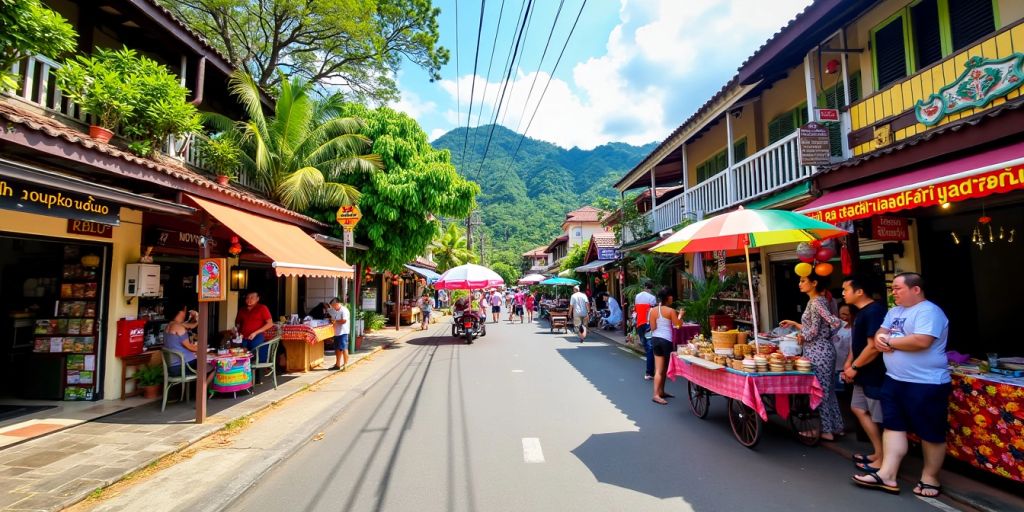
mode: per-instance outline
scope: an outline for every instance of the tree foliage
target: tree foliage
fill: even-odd
[[[16,77],[8,72],[14,64],[29,56],[41,55],[54,59],[75,49],[77,35],[71,24],[58,13],[46,7],[38,0],[0,0],[0,89],[17,89]]]
[[[362,253],[350,251],[350,258],[376,269],[396,271],[426,250],[439,230],[439,218],[465,218],[476,205],[475,198],[480,189],[477,185],[460,177],[451,163],[449,152],[432,149],[426,135],[415,119],[386,107],[372,109],[356,104],[344,104],[343,115],[364,119],[362,135],[372,140],[372,151],[381,157],[383,172],[345,175],[341,179],[361,192],[358,204],[364,216],[354,232],[357,240],[369,246],[370,250]],[[334,211],[320,211],[315,215],[326,222],[334,223]]]
[[[576,276],[575,269],[576,268],[583,265],[588,248],[588,243],[581,243],[569,249],[566,255],[562,260],[560,264],[561,271],[572,270],[572,276]]]
[[[516,267],[503,262],[497,262],[488,267],[501,276],[507,285],[515,285],[521,276],[519,269]]]
[[[468,249],[467,240],[464,233],[457,224],[451,223],[435,239],[432,245],[434,260],[438,267],[438,272],[443,272],[453,267],[468,263],[475,263],[477,259],[476,255]]]
[[[279,80],[278,71],[326,86],[338,86],[351,93],[351,99],[373,99],[379,101],[397,98],[397,89],[394,76],[403,60],[408,60],[426,70],[433,80],[440,78],[439,71],[449,58],[448,50],[438,45],[439,35],[437,18],[440,11],[428,0],[160,0],[171,10],[194,26],[238,67],[249,71],[261,87],[275,86]]]

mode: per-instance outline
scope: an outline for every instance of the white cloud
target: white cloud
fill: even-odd
[[[437,108],[437,103],[430,101],[424,101],[417,93],[407,90],[402,90],[401,97],[398,101],[389,103],[388,106],[396,111],[403,112],[416,119],[421,118],[426,115],[434,112]],[[401,89],[401,83],[397,84]]]
[[[431,131],[429,135],[428,140],[432,142],[442,136],[450,130],[442,128],[436,128]]]

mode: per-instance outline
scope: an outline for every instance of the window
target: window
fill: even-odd
[[[840,78],[837,84],[827,89],[820,94],[818,98],[818,104],[820,108],[833,108],[838,109],[844,107],[843,80]],[[841,123],[835,122],[826,122],[825,125],[829,132],[831,151],[832,156],[842,156],[841,127]],[[860,82],[860,72],[858,71],[849,77],[850,93],[849,101],[852,103],[859,100],[861,91]]]
[[[702,182],[712,177],[722,171],[728,168],[728,156],[725,149],[700,164],[696,167],[697,179],[697,183]],[[747,154],[746,142],[746,138],[742,138],[733,144],[733,154],[734,162],[738,162],[746,158]]]
[[[871,45],[875,74],[876,89],[881,89],[915,72],[938,62],[943,58],[974,43],[992,33],[996,28],[994,0],[920,0],[899,11],[871,31]]]
[[[808,115],[806,103],[780,115],[768,123],[768,130],[769,144],[772,144],[786,137],[808,122]]]
[[[582,236],[582,232],[581,228],[576,228],[574,231],[574,237],[577,238],[581,238]]]

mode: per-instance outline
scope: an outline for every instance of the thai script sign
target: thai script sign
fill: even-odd
[[[908,224],[905,218],[882,216],[877,216],[871,218],[872,230],[871,239],[882,241],[900,241],[909,240]]]
[[[353,206],[341,206],[336,213],[336,220],[341,225],[344,230],[353,230],[362,217],[360,210],[357,206],[351,205]]]
[[[819,123],[812,122],[805,125],[799,129],[799,155],[800,165],[807,166],[829,165],[831,162],[831,148],[828,129]]]
[[[806,213],[810,217],[834,224],[907,209],[931,206],[983,197],[997,193],[1005,193],[1017,190],[1024,190],[1024,165],[1010,168],[1000,169],[958,179],[935,183],[915,188],[863,199],[855,202]]]
[[[620,255],[619,251],[615,249],[611,248],[600,248],[596,250],[598,254],[597,260],[611,261],[619,259]]]
[[[820,122],[836,122],[840,121],[840,115],[838,109],[826,108],[816,108],[815,111],[816,116],[816,120]]]
[[[73,192],[57,190],[42,186],[20,182],[9,178],[5,178],[0,181],[0,208],[10,210],[62,218],[86,220],[115,226],[119,224],[119,208],[113,204],[96,200],[93,196],[77,194]]]

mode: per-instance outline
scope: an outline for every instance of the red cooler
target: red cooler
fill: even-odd
[[[144,351],[144,340],[146,320],[130,320],[122,319],[117,321],[117,335],[115,353],[116,357],[123,357],[140,354]]]

